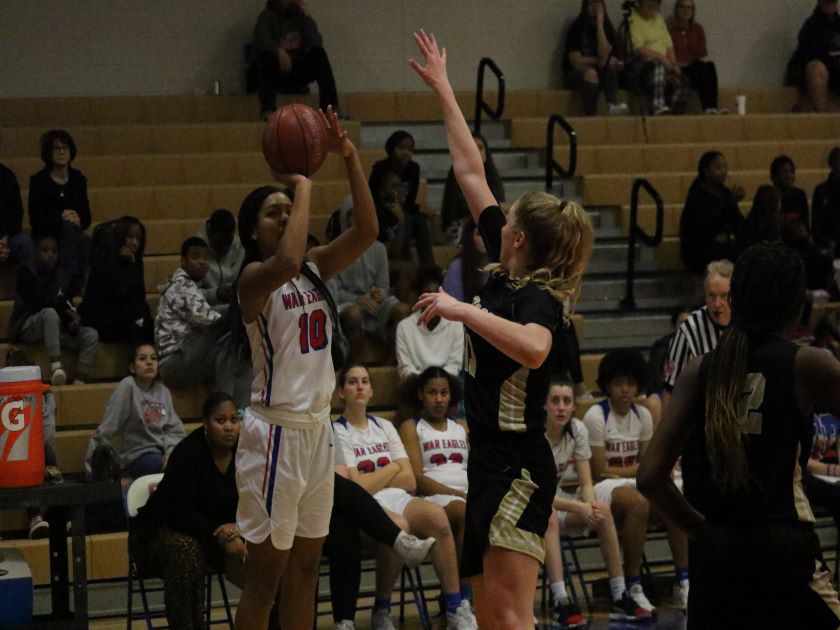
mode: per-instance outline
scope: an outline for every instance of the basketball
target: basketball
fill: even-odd
[[[322,118],[318,112],[304,104],[292,104],[280,108],[270,117],[264,130],[262,143],[264,157],[271,169],[279,173],[311,176],[320,168],[327,156],[327,130]]]

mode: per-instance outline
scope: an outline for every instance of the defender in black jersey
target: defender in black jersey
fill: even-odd
[[[666,518],[683,527],[691,538],[688,628],[837,629],[840,625],[840,605],[822,561],[812,513],[802,486],[802,475],[813,437],[810,416],[813,405],[840,413],[840,363],[823,351],[793,344],[784,337],[798,323],[804,299],[804,270],[797,255],[779,245],[762,243],[749,248],[736,263],[731,285],[732,323],[713,352],[689,363],[677,381],[670,404],[639,469],[637,484],[654,507]],[[670,472],[679,454],[682,458],[684,497],[670,479]]]
[[[533,629],[533,604],[539,566],[544,556],[544,539],[555,489],[555,471],[552,453],[544,435],[544,404],[554,363],[552,356],[553,338],[562,322],[562,303],[575,297],[592,247],[592,226],[585,212],[576,204],[562,201],[547,193],[529,193],[516,200],[505,217],[487,184],[481,157],[446,76],[445,53],[439,51],[434,37],[421,33],[414,36],[426,62],[425,67],[412,60],[410,65],[439,96],[456,178],[486,245],[493,273],[471,306],[458,301],[442,292],[421,295],[414,309],[423,309],[419,324],[438,316],[465,324],[465,403],[471,446],[468,468],[469,483],[461,574],[472,579],[479,627]]]

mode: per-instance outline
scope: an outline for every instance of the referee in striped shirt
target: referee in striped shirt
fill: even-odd
[[[691,358],[704,355],[715,348],[723,331],[730,321],[730,310],[729,301],[730,281],[734,265],[729,260],[717,260],[707,265],[704,277],[705,306],[692,312],[680,326],[671,342],[665,369],[665,401],[666,403],[681,370]]]

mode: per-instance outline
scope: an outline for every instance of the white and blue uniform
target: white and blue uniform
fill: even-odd
[[[446,429],[442,431],[436,429],[423,418],[415,418],[416,429],[421,452],[423,474],[427,477],[456,490],[466,493],[468,489],[467,466],[469,451],[466,431],[463,426],[451,419],[446,419]],[[454,500],[465,501],[461,497],[447,494],[436,494],[424,498],[444,507]]]
[[[262,543],[270,534],[273,545],[280,550],[291,548],[294,537],[319,538],[327,535],[333,499],[334,460],[332,431],[329,423],[330,401],[335,384],[334,370],[330,350],[332,328],[328,304],[319,290],[305,276],[299,275],[274,291],[256,320],[245,325],[251,348],[253,376],[250,406],[246,409],[236,455],[236,474],[239,493],[237,525],[240,535],[252,543]],[[306,262],[317,273],[315,265]]]
[[[568,432],[564,431],[559,441],[555,443],[549,440],[555,464],[557,485],[555,495],[560,498],[571,500],[581,500],[581,492],[576,471],[576,460],[591,460],[591,454],[588,431],[583,422],[575,418],[570,418]],[[561,533],[569,533],[570,531],[566,524],[567,511],[556,510],[561,528]]]

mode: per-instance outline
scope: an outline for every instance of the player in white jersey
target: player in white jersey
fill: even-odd
[[[446,416],[452,400],[453,377],[441,367],[429,367],[417,377],[417,395],[421,404],[421,415],[414,419],[404,421],[400,426],[399,432],[404,444],[417,481],[417,493],[444,508],[455,538],[459,559],[463,539],[465,516],[466,496],[468,487],[467,468],[469,450],[465,425]]]
[[[555,511],[550,520],[546,538],[546,569],[554,602],[554,620],[562,627],[577,627],[585,624],[579,610],[567,595],[564,582],[560,543],[560,535],[585,536],[591,530],[597,534],[607,570],[612,596],[610,619],[633,620],[651,617],[655,611],[639,586],[633,589],[627,589],[622,568],[617,531],[609,505],[595,499],[590,463],[591,455],[587,430],[583,422],[573,417],[575,407],[574,384],[569,380],[552,380],[545,406],[546,414],[546,436],[551,446],[557,472],[557,488],[553,506]]]
[[[611,506],[621,534],[627,580],[632,589],[638,583],[642,557],[647,531],[649,505],[636,488],[636,473],[653,433],[653,422],[649,412],[645,407],[634,402],[644,384],[649,372],[649,367],[639,352],[631,350],[619,350],[608,353],[602,360],[598,370],[598,386],[607,395],[607,399],[590,407],[583,419],[589,434],[592,458],[595,498]],[[688,592],[688,544],[685,534],[675,526],[665,524],[674,561],[676,577],[674,596],[676,606],[684,610],[687,604]]]
[[[339,375],[338,392],[345,405],[343,416],[334,422],[334,428],[344,445],[349,476],[372,494],[396,523],[404,530],[421,537],[433,537],[438,540],[432,551],[432,558],[442,589],[448,627],[455,629],[477,628],[476,622],[468,600],[461,597],[454,538],[443,507],[410,494],[416,490],[416,481],[404,447],[396,430],[389,421],[367,414],[367,406],[373,394],[368,370],[360,365],[348,365]],[[391,593],[403,563],[391,548],[379,544],[377,548],[377,589],[373,612],[373,630],[393,630],[393,625],[389,617]]]
[[[239,318],[245,329],[235,325],[230,332],[238,346],[247,334],[253,369],[251,404],[245,413],[236,460],[238,493],[237,528],[248,544],[247,579],[237,611],[236,630],[265,629],[282,578],[279,611],[280,626],[287,630],[309,630],[313,623],[315,590],[322,544],[328,530],[333,497],[333,450],[329,414],[334,375],[331,356],[332,316],[323,283],[339,273],[366,250],[379,233],[373,200],[356,149],[341,129],[336,115],[330,109],[325,117],[329,151],[340,155],[344,160],[356,212],[356,224],[331,243],[306,252],[306,269],[302,268],[309,227],[309,210],[312,181],[301,175],[274,175],[294,190],[294,205],[283,191],[267,185],[252,192],[244,200],[239,212],[238,231],[247,255],[237,287]]]

